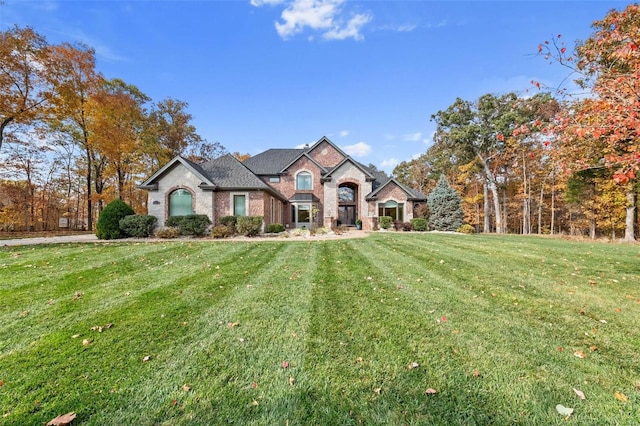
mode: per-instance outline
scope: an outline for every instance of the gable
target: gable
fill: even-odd
[[[324,167],[334,167],[346,158],[346,155],[328,139],[323,137],[308,151],[308,155],[321,165]]]

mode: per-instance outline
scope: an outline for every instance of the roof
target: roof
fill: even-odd
[[[366,199],[369,200],[375,199],[380,191],[389,184],[393,183],[405,192],[409,196],[408,199],[415,201],[426,201],[427,196],[418,191],[403,184],[399,182],[394,178],[386,177],[385,173],[386,180],[378,183],[377,187],[374,187],[374,190],[366,196]]]
[[[247,159],[242,163],[256,175],[279,175],[286,166],[290,164],[303,154],[307,149],[270,149]]]
[[[284,196],[259,178],[231,154],[227,154],[218,158],[210,160],[200,164],[197,164],[182,157],[176,157],[163,167],[150,178],[138,187],[142,189],[157,189],[157,181],[178,163],[182,164],[203,181],[199,186],[203,189],[216,190],[263,190],[271,193],[282,200],[287,200]]]

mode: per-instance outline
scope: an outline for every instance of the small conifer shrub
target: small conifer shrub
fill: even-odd
[[[133,208],[120,199],[115,199],[104,208],[100,214],[96,226],[96,236],[100,239],[104,239],[106,240],[123,238],[127,236],[120,228],[119,221],[127,216],[135,214]]]

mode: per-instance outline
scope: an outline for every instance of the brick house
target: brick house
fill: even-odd
[[[158,223],[162,225],[169,216],[192,214],[207,214],[215,225],[220,217],[232,215],[263,216],[264,224],[281,223],[289,228],[320,226],[329,227],[339,224],[353,227],[360,218],[364,230],[372,230],[380,216],[391,216],[394,220],[407,221],[414,217],[415,210],[426,202],[426,195],[406,186],[382,172],[372,170],[354,160],[327,138],[323,137],[313,145],[298,149],[270,149],[241,162],[229,154],[197,165],[181,157],[174,158],[138,187],[149,191],[148,214],[158,217]]]

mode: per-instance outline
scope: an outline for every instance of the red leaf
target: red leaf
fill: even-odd
[[[283,361],[282,363],[282,367],[283,369],[287,369],[289,366],[289,365],[288,361]]]
[[[442,316],[441,319],[442,322],[447,322],[448,320],[449,319],[445,316]]]

